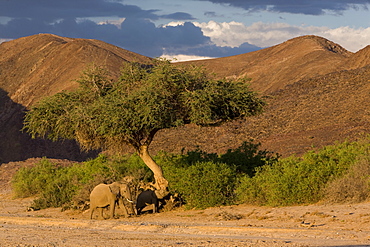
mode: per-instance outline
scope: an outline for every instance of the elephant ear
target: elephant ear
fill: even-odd
[[[117,196],[121,195],[120,194],[120,186],[118,184],[114,183],[112,184],[110,184],[109,187],[111,192]]]

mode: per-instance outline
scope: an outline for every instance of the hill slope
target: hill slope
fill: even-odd
[[[343,67],[347,69],[354,69],[363,67],[370,64],[370,45],[369,45],[357,52],[349,58],[347,62]]]
[[[72,90],[78,86],[74,80],[78,78],[81,72],[90,64],[105,65],[116,77],[124,62],[128,61],[147,62],[151,59],[97,40],[73,39],[47,34],[40,34],[6,42],[0,44],[0,152],[0,163],[15,160],[21,160],[28,157],[41,156],[47,156],[57,158],[84,159],[87,154],[81,154],[78,147],[74,142],[68,141],[54,143],[44,140],[30,140],[29,136],[19,131],[23,125],[23,111],[43,97],[57,93],[63,90]]]
[[[279,45],[254,52],[226,58],[186,62],[191,64],[202,65],[221,76],[234,77],[245,75],[252,78],[251,86],[267,97],[268,106],[262,115],[241,121],[234,121],[222,126],[211,128],[201,128],[191,125],[175,129],[160,130],[153,143],[151,151],[166,150],[172,152],[200,148],[209,152],[223,152],[230,148],[236,148],[244,141],[252,139],[262,143],[263,147],[286,156],[294,153],[300,154],[314,147],[319,147],[349,138],[354,139],[370,131],[369,117],[370,71],[369,46],[354,54],[332,42],[316,36],[303,36],[285,42]],[[19,131],[22,127],[23,110],[42,97],[64,90],[70,90],[77,86],[74,81],[85,66],[92,62],[106,65],[116,76],[124,61],[146,62],[151,59],[96,40],[69,39],[51,35],[36,35],[1,44],[0,51],[0,131],[0,163],[15,160],[21,160],[29,157],[44,156],[57,158],[84,159],[87,154],[80,154],[76,145],[72,142],[54,143],[44,140],[30,140],[27,135]]]
[[[41,98],[47,95],[52,95],[63,90],[70,90],[76,87],[77,83],[73,80],[78,78],[82,70],[90,64],[104,65],[117,76],[124,62],[128,61],[149,62],[149,58],[117,47],[97,40],[76,39],[66,38],[48,34],[37,35],[26,37],[0,44],[0,50],[1,54],[0,61],[0,88],[8,92],[9,96],[15,102],[27,106],[31,105]]]
[[[251,138],[263,143],[264,148],[277,152],[285,156],[293,154],[300,154],[315,147],[319,147],[335,143],[336,141],[353,140],[370,132],[369,102],[370,98],[370,46],[363,49],[353,54],[336,44],[320,37],[312,36],[303,36],[263,50],[231,57],[208,60],[186,62],[205,66],[210,70],[226,77],[231,77],[247,74],[248,77],[252,77],[251,86],[267,97],[268,106],[264,114],[239,122],[233,122],[215,129],[202,129],[187,127],[182,131],[187,136],[186,140],[179,140],[177,151],[182,146],[193,144],[209,151],[217,150],[222,151],[238,146],[242,142]],[[171,131],[167,131],[162,135],[171,135]],[[168,149],[176,149],[174,145],[168,147]]]
[[[353,70],[346,70],[335,72],[322,76],[301,80],[272,93],[267,99],[268,105],[264,113],[258,116],[241,121],[235,121],[216,128],[201,128],[194,126],[186,126],[176,131],[172,130],[167,130],[160,133],[160,140],[169,140],[174,139],[178,136],[187,136],[183,139],[179,138],[176,143],[166,142],[160,143],[161,147],[165,146],[168,151],[179,152],[182,147],[200,148],[209,152],[224,152],[228,149],[238,147],[242,142],[252,139],[262,143],[262,148],[278,153],[284,156],[295,154],[300,155],[309,150],[333,144],[338,141],[353,140],[364,137],[370,133],[370,65],[365,67]]]
[[[205,66],[210,72],[213,72],[222,77],[238,77],[243,75],[252,78],[251,84],[254,89],[265,94],[281,89],[285,86],[301,79],[316,76],[323,75],[337,70],[352,53],[346,50],[339,45],[320,37],[314,36],[304,36],[289,40],[281,44],[261,50],[249,53],[229,57],[206,60],[186,62],[188,63]]]

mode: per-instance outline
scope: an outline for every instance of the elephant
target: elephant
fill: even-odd
[[[159,201],[155,193],[155,191],[149,189],[140,193],[137,199],[136,205],[137,215],[139,215],[144,208],[149,205],[153,205],[153,213],[154,213],[158,212],[159,202]]]
[[[132,196],[129,185],[125,183],[114,182],[110,184],[100,184],[95,187],[92,191],[90,195],[90,219],[92,219],[93,213],[95,209],[98,209],[99,213],[98,217],[104,219],[103,214],[103,208],[110,206],[110,218],[114,217],[116,202],[122,208],[126,217],[128,217],[127,209],[123,201],[123,198],[130,202],[131,210],[135,213],[133,206]]]

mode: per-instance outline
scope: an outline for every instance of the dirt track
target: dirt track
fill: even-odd
[[[204,210],[179,210],[152,215],[148,214],[139,217],[125,218],[110,220],[88,220],[88,212],[69,211],[61,212],[60,208],[35,211],[25,211],[31,202],[31,198],[12,200],[10,194],[0,194],[0,246],[267,246],[271,247],[278,246],[370,246],[370,203],[351,205],[313,205],[307,206],[274,208],[264,207],[256,207],[241,205],[237,206],[212,208]]]

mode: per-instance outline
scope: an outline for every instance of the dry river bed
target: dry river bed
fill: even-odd
[[[370,246],[370,203],[343,205],[326,205],[322,204],[314,205],[276,208],[268,207],[258,207],[243,205],[210,208],[205,210],[185,210],[181,208],[177,210],[155,214],[147,214],[137,217],[102,220],[89,220],[89,210],[83,212],[72,210],[61,212],[61,208],[57,208],[35,211],[26,211],[33,199],[12,199],[11,193],[0,193],[0,246],[136,246],[267,246],[271,247],[280,246]]]

